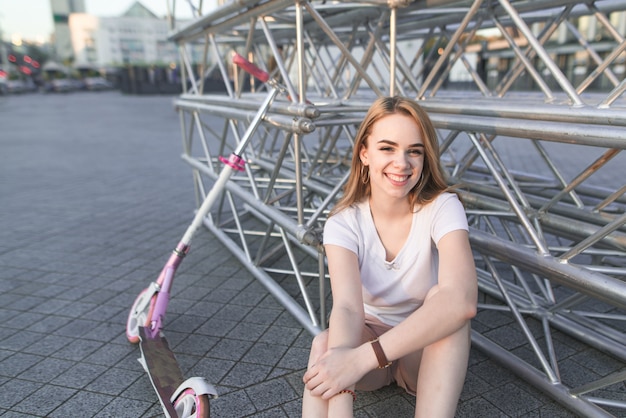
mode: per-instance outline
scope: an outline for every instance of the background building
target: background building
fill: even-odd
[[[148,65],[167,66],[178,63],[178,56],[176,46],[171,42],[167,41],[168,31],[168,22],[165,17],[160,18],[140,3],[136,2],[121,17],[99,17],[83,13],[71,14],[69,24],[73,49],[75,56],[74,67],[89,66],[100,68],[115,67],[131,65]]]
[[[74,13],[69,16],[69,27],[74,58],[73,68],[83,75],[97,73],[105,76],[124,91],[131,93],[177,93],[181,89],[179,73],[179,52],[175,43],[167,39],[171,28],[167,16],[158,16],[137,0],[125,13],[118,17],[100,17],[84,13]],[[204,49],[203,45],[187,47],[192,63],[200,62]]]
[[[85,13],[85,7],[84,0],[50,0],[51,10],[53,15],[54,29],[54,37],[55,59],[67,65],[74,61],[74,55],[70,33],[69,20],[70,13]]]

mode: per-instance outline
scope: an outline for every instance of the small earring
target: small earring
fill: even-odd
[[[367,169],[367,166],[363,165],[361,167],[361,180],[363,184],[368,184],[370,179],[369,176],[369,169]]]

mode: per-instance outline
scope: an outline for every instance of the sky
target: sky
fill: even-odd
[[[53,25],[50,0],[0,0],[0,30],[4,39],[10,42],[14,33],[25,40],[44,42],[48,40],[50,35],[53,31]],[[84,0],[87,13],[102,17],[122,15],[136,0]],[[158,16],[165,16],[167,12],[167,0],[141,0],[141,3]]]

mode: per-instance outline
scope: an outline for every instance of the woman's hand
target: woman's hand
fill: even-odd
[[[311,366],[303,376],[303,381],[307,389],[315,396],[319,396],[323,399],[328,400],[342,390],[350,388],[364,376],[368,372],[367,363],[359,360],[362,347],[352,348],[338,347],[327,350],[325,354],[320,357],[316,363]]]

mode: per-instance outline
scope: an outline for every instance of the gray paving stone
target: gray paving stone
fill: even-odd
[[[8,350],[0,349],[0,361],[1,361],[15,354],[15,352],[11,350]]]
[[[64,327],[71,322],[71,318],[55,315],[45,315],[44,317],[27,327],[27,330],[32,331],[39,333],[54,333],[58,330]]]
[[[181,286],[178,286],[177,287],[179,290],[173,294],[174,297],[196,302],[198,301],[205,300],[207,296],[214,290],[209,288],[204,288],[197,286],[185,288],[181,288]],[[178,285],[178,281],[175,282]]]
[[[235,361],[219,359],[214,357],[204,357],[197,362],[191,369],[188,374],[190,376],[200,376],[204,377],[212,384],[217,385],[228,373],[236,363]],[[218,394],[222,393],[218,388]]]
[[[243,357],[253,344],[252,342],[235,339],[224,338],[217,343],[207,354],[212,357],[228,360],[238,361]]]
[[[41,383],[34,382],[18,379],[11,379],[0,386],[0,407],[8,409],[12,407],[26,398],[43,386]]]
[[[120,327],[120,324],[111,322],[113,321],[99,323],[94,321],[91,328],[81,336],[83,338],[95,340],[106,342],[111,341],[115,342],[117,340],[121,341],[121,336],[124,335],[125,337],[125,331],[123,327]]]
[[[94,303],[93,308],[85,312],[81,317],[83,319],[97,321],[106,321],[122,313],[126,316],[129,310],[128,306],[124,307],[124,308],[110,304],[108,300],[107,303],[103,304]],[[91,302],[85,302],[84,298],[81,303],[91,304]]]
[[[470,417],[493,418],[504,418],[508,417],[505,413],[497,408],[487,400],[481,397],[476,397],[462,403],[457,410],[457,416]]]
[[[152,407],[152,403],[138,400],[121,397],[115,397],[112,401],[94,416],[99,418],[120,417],[139,417]]]
[[[69,305],[70,301],[58,299],[56,297],[68,290],[65,286],[56,286],[51,289],[50,290],[51,286],[45,286],[47,287],[40,292],[44,293],[48,293],[45,297],[50,298],[55,297],[55,299],[47,299],[46,303],[45,303],[33,308],[32,311],[44,314],[51,314],[55,313],[59,310]]]
[[[282,312],[281,310],[277,309],[264,308],[260,307],[256,307],[249,312],[243,319],[247,322],[270,325],[275,321]]]
[[[0,322],[1,324],[5,324],[7,322],[12,318],[18,314],[18,312],[14,310],[4,309],[5,308],[0,308]]]
[[[527,341],[523,333],[515,327],[500,327],[484,333],[488,338],[495,342],[502,347],[510,351],[515,349],[527,343]]]
[[[285,380],[280,378],[267,381],[245,390],[253,401],[258,410],[265,410],[273,408],[284,403],[298,399],[301,395],[295,392]]]
[[[219,381],[220,385],[237,388],[244,388],[264,382],[272,369],[270,366],[260,364],[248,363],[241,361],[235,364],[224,378]]]
[[[87,303],[76,301],[70,301],[70,303],[61,308],[55,312],[58,315],[67,317],[72,318],[82,318],[97,308],[98,305],[91,303]],[[66,292],[63,296],[64,297],[68,296]]]
[[[301,416],[302,411],[301,404],[301,399],[297,399],[286,403],[282,405],[282,409],[284,410],[287,417],[297,417]]]
[[[290,347],[271,343],[258,342],[252,346],[242,359],[242,361],[271,366],[275,366]]]
[[[14,351],[18,351],[23,349],[29,346],[37,341],[42,338],[42,334],[33,332],[25,331],[21,331],[13,332],[7,331],[8,336],[3,339],[0,343],[0,348],[6,349]]]
[[[565,384],[570,385],[573,387],[581,386],[601,377],[601,375],[590,369],[578,363],[572,359],[566,359],[561,363],[563,368],[561,372],[561,378]]]
[[[73,365],[73,362],[65,360],[48,357],[21,373],[17,378],[44,383],[48,382],[67,370]]]
[[[264,411],[257,412],[254,416],[260,418],[276,418],[285,417],[296,416],[294,415],[288,415],[285,411],[283,407],[277,407]]]
[[[136,380],[144,374],[139,371],[124,369],[116,367],[109,368],[103,373],[98,376],[84,388],[87,390],[112,395],[122,395],[125,390]]]
[[[193,305],[196,301],[194,300],[177,297],[176,298],[175,293],[170,300],[170,302],[168,305],[168,316],[172,314],[183,314],[189,310],[189,307]]]
[[[141,418],[153,418],[160,417],[164,414],[163,413],[162,409],[159,403],[154,403],[144,414]]]
[[[184,312],[185,314],[192,313],[195,315],[203,316],[206,318],[212,317],[218,312],[226,306],[226,305],[214,302],[198,301],[191,305],[188,310]]]
[[[222,416],[227,416],[233,418],[240,417],[253,416],[257,411],[252,401],[248,396],[244,390],[238,390],[240,391],[231,392],[220,396],[220,397],[210,404],[211,412],[211,416],[221,417]]]
[[[240,322],[228,333],[226,337],[231,338],[244,340],[249,341],[257,341],[261,336],[266,331],[268,327],[267,325],[252,323]]]
[[[20,312],[9,320],[4,323],[3,326],[16,329],[22,330],[26,328],[39,321],[43,320],[46,316],[43,314],[34,313],[30,312]]]
[[[143,375],[129,386],[126,389],[123,394],[123,396],[132,399],[145,400],[143,401],[153,400],[154,402],[158,402],[148,376],[145,372]],[[159,406],[159,411],[162,412],[160,408]]]
[[[279,361],[278,366],[294,370],[303,370],[307,368],[308,358],[309,351],[310,350],[296,347],[290,347],[284,355]]]
[[[202,325],[206,322],[206,318],[202,316],[197,316],[188,314],[186,315],[182,315],[174,320],[169,322],[168,323],[168,329],[174,329],[180,332],[187,333],[192,333]]]
[[[72,339],[55,335],[42,335],[39,340],[22,349],[23,353],[36,354],[44,356],[48,356],[53,354],[64,347],[69,344],[73,341]]]
[[[292,345],[296,340],[301,333],[302,329],[283,327],[271,325],[259,339],[259,342],[263,342],[275,344],[286,345]]]
[[[92,329],[94,325],[93,321],[91,321],[80,319],[74,319],[67,322],[67,324],[55,331],[56,334],[61,335],[72,337],[82,336],[88,332]]]
[[[483,396],[505,413],[510,416],[522,415],[530,412],[540,407],[542,402],[526,390],[513,383],[507,383],[506,385],[500,386],[484,394]]]
[[[265,297],[265,293],[256,292],[250,291],[239,291],[239,293],[229,302],[236,305],[250,306],[254,307]]]
[[[597,373],[603,377],[621,369],[626,367],[625,365],[609,355],[597,351],[595,350],[587,349],[577,353],[571,357],[573,361]]]
[[[15,410],[19,412],[41,416],[47,416],[54,410],[69,400],[76,392],[74,389],[67,388],[49,385],[45,385],[12,407],[12,410]]]
[[[491,361],[482,361],[479,363],[474,365],[470,365],[469,370],[471,371],[483,380],[493,386],[501,386],[515,379],[511,372],[495,363]]]
[[[112,367],[127,356],[134,351],[135,347],[130,345],[112,344],[109,343],[102,346],[85,358],[85,361],[106,366]]]
[[[482,394],[492,389],[492,387],[490,384],[473,373],[471,367],[466,374],[466,382],[460,398],[463,401],[469,400]]]
[[[533,413],[530,413],[525,416],[531,417],[546,418],[577,418],[577,415],[569,411],[564,409],[557,404],[552,402],[545,405],[541,407]],[[614,416],[620,416],[618,414]]]
[[[203,356],[213,348],[219,340],[215,337],[208,336],[196,334],[191,334],[183,340],[176,346],[176,350],[181,353]]]
[[[106,371],[108,370],[105,366],[101,366],[87,363],[71,363],[75,365],[70,368],[50,381],[56,385],[79,389],[84,387]]]
[[[29,354],[22,353],[18,352],[0,361],[0,368],[3,376],[12,377],[16,377],[34,365],[42,361],[45,357]]]
[[[225,305],[220,310],[213,315],[212,319],[220,320],[220,319],[239,322],[244,318],[250,313],[252,309],[248,307],[238,305],[234,305],[229,303]]]
[[[12,411],[0,410],[0,416],[7,418],[31,418],[38,415],[28,414],[24,414],[14,411]]]
[[[76,339],[72,339],[71,338],[72,342],[54,353],[55,357],[71,360],[77,362],[85,358],[93,353],[105,344],[101,342],[88,340]]]
[[[381,418],[386,417],[392,418],[393,417],[408,417],[414,414],[415,405],[411,403],[401,396],[396,396],[365,407],[364,410],[372,416],[381,417]]]
[[[115,399],[113,396],[106,395],[98,393],[86,392],[78,392],[71,398],[65,402],[49,414],[50,418],[84,417],[90,417],[94,416],[108,404]]]
[[[293,370],[289,369],[285,369],[278,367],[274,367],[271,372],[268,376],[268,379],[272,379],[280,377],[284,377],[288,379],[289,381],[289,377],[293,374]],[[300,370],[298,373],[302,374],[301,373]],[[302,392],[300,389],[298,392]]]

